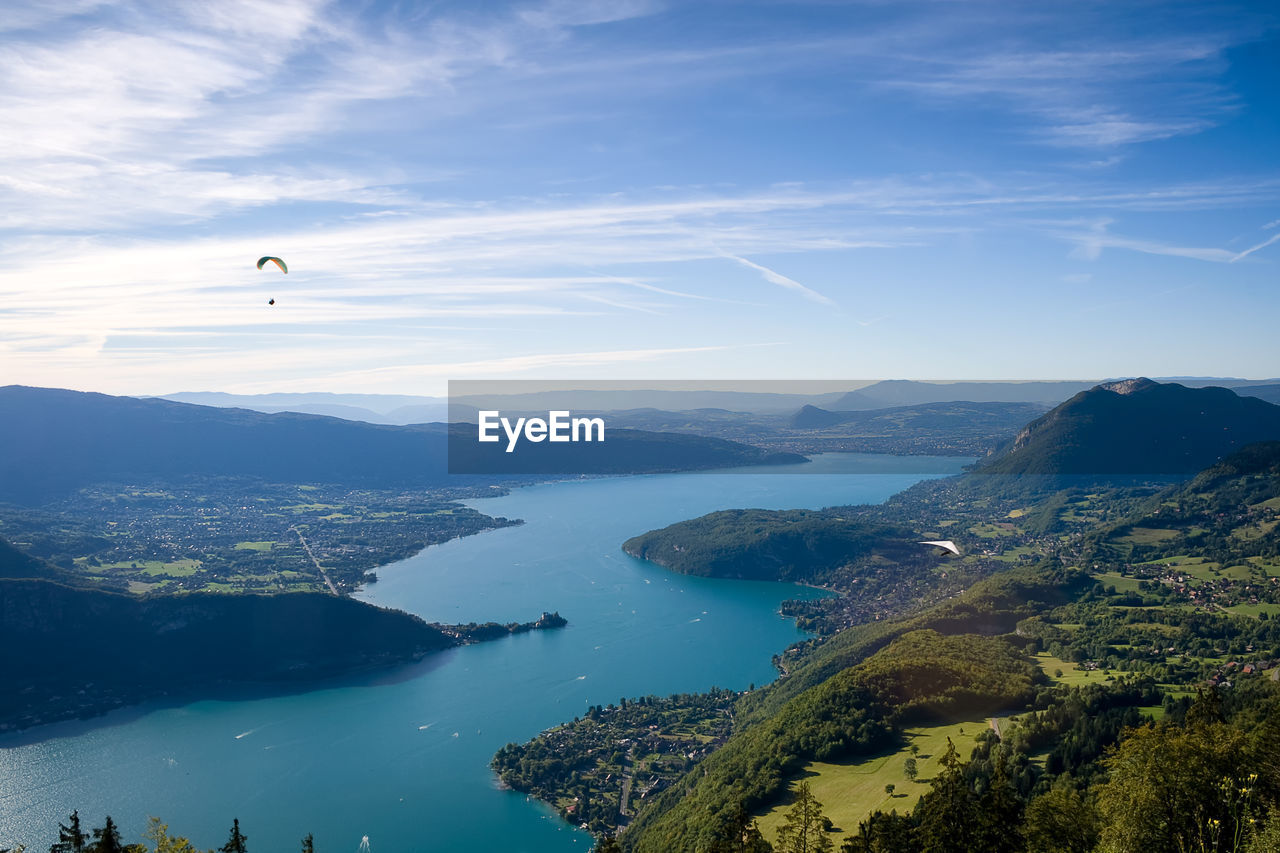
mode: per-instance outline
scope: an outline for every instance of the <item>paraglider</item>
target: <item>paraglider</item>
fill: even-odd
[[[267,262],[274,262],[280,269],[283,273],[287,274],[288,270],[286,264],[281,258],[269,256],[264,256],[257,261],[257,267],[260,271]]]
[[[268,262],[274,262],[284,274],[288,274],[287,264],[280,258],[272,256],[263,256],[257,262],[257,267],[260,271]],[[275,302],[274,298],[268,300],[268,306],[274,306]]]

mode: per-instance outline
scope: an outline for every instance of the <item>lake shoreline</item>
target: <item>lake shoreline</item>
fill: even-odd
[[[128,841],[141,835],[148,814],[156,814],[203,848],[222,843],[230,817],[237,815],[255,847],[289,849],[305,833],[340,846],[368,834],[375,848],[414,849],[423,817],[429,817],[442,845],[511,850],[515,838],[526,853],[564,853],[582,849],[589,839],[538,802],[495,787],[489,760],[505,743],[522,742],[597,705],[625,696],[704,692],[716,686],[740,691],[778,678],[771,656],[808,635],[780,613],[782,601],[831,593],[809,586],[687,577],[632,559],[617,547],[630,535],[718,509],[746,505],[782,508],[877,502],[954,462],[908,459],[894,475],[895,458],[841,454],[804,465],[803,476],[773,469],[755,474],[706,472],[564,481],[465,500],[486,514],[521,519],[527,523],[448,541],[379,571],[379,582],[363,587],[359,600],[415,614],[431,624],[518,623],[556,608],[573,621],[565,631],[534,631],[461,649],[455,646],[414,663],[313,683],[307,691],[265,696],[256,689],[219,689],[217,698],[202,702],[183,692],[84,721],[57,722],[0,738],[0,783],[9,795],[0,805],[0,824],[33,850],[57,840],[50,814],[113,815]],[[75,773],[45,777],[45,767],[75,767]]]

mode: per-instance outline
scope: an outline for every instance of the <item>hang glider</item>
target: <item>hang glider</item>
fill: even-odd
[[[940,541],[923,541],[918,544],[938,547],[955,555],[959,556],[960,552],[954,542],[950,540],[942,540]]]

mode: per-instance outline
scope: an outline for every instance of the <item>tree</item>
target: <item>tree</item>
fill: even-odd
[[[198,853],[195,847],[187,838],[170,836],[168,832],[168,826],[161,822],[160,818],[152,816],[149,820],[149,825],[143,836],[153,844],[153,853]]]
[[[611,836],[605,836],[595,848],[593,848],[593,853],[621,853],[621,847],[615,838]]]
[[[952,742],[948,737],[947,751],[940,761],[940,767],[931,784],[931,790],[922,797],[914,812],[918,822],[918,840],[922,853],[969,853],[983,849],[978,799],[970,787]]]
[[[886,794],[890,797],[893,797],[896,786],[892,783],[890,783],[885,785],[884,789]]]
[[[763,837],[756,821],[745,808],[740,800],[735,803],[728,820],[716,834],[708,849],[708,853],[770,853],[773,848]]]
[[[775,848],[779,853],[829,853],[833,848],[833,842],[826,832],[821,804],[813,797],[808,781],[802,781],[797,788],[796,799],[777,831],[777,842]]]
[[[314,843],[313,834],[309,833],[302,839],[302,853],[314,853]]]
[[[103,827],[93,829],[93,842],[89,849],[93,853],[125,853],[125,848],[121,840],[119,832],[111,817],[107,816]]]
[[[1105,761],[1110,780],[1098,790],[1098,808],[1103,824],[1100,849],[1106,853],[1140,853],[1152,850],[1234,850],[1249,816],[1240,806],[1250,795],[1254,781],[1245,770],[1254,764],[1247,752],[1245,735],[1226,724],[1203,722],[1213,718],[1211,699],[1197,716],[1189,713],[1186,728],[1163,723],[1132,730]]]
[[[228,841],[220,849],[220,853],[246,853],[246,845],[247,837],[242,834],[239,827],[238,818],[234,818],[233,824]]]
[[[904,766],[904,774],[908,781],[914,781],[918,774],[918,768],[916,760],[913,756],[906,759]]]
[[[916,842],[915,825],[910,815],[900,815],[894,810],[887,814],[879,811],[875,812],[859,824],[857,835],[848,835],[841,846],[841,853],[919,853],[919,846]]]
[[[979,849],[992,853],[1019,853],[1023,848],[1021,832],[1024,803],[1010,780],[1007,763],[1002,752],[996,752],[993,771],[984,791],[978,799],[979,819]]]
[[[50,853],[84,853],[89,837],[82,831],[77,809],[73,811],[69,818],[69,824],[59,824],[59,841],[51,846]]]
[[[1067,784],[1059,784],[1046,792],[1033,798],[1026,808],[1023,831],[1027,853],[1089,853],[1097,844],[1100,830],[1096,810],[1081,794]]]

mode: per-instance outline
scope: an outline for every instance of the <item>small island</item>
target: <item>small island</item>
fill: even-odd
[[[438,626],[446,633],[457,638],[465,644],[485,641],[536,630],[559,628],[566,626],[569,622],[557,612],[543,612],[540,618],[532,622],[520,623],[504,623],[491,622],[449,626]]]

